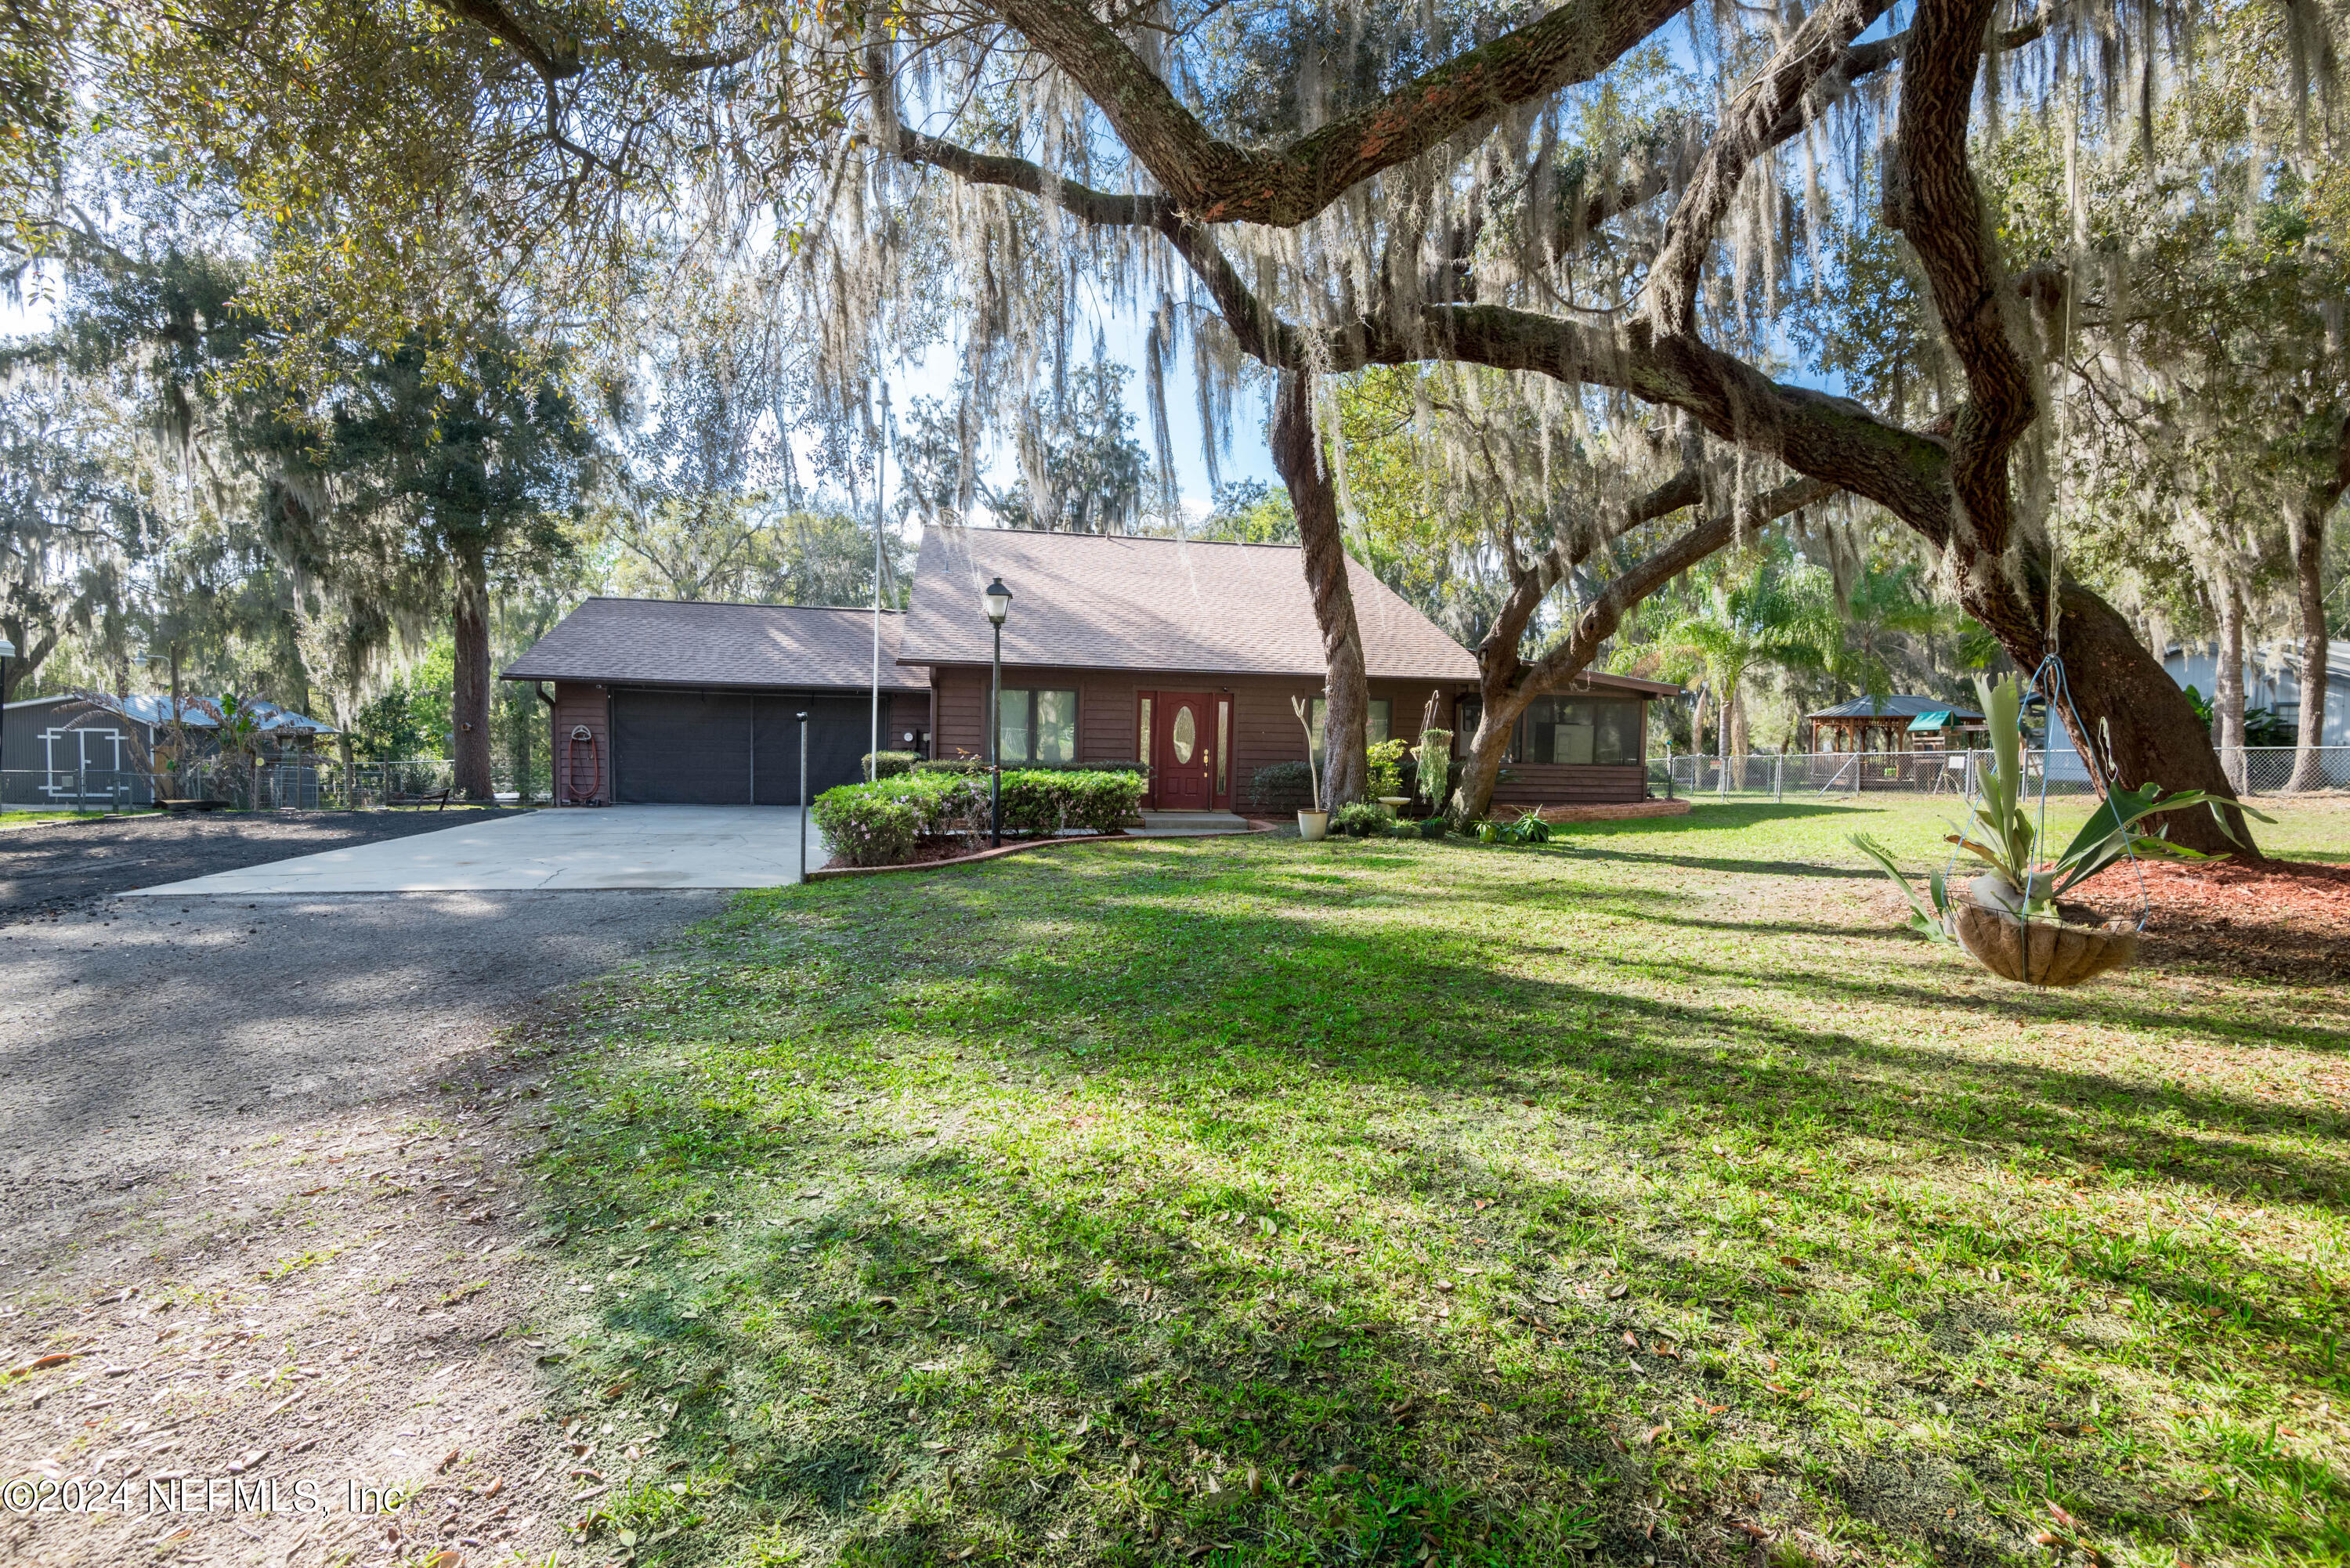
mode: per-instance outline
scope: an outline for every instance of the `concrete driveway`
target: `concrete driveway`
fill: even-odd
[[[551,809],[388,841],[355,846],[138,890],[131,897],[244,896],[257,894],[323,895],[402,892],[556,891],[632,888],[717,889],[786,886],[799,881],[799,808],[667,805]],[[810,824],[807,863],[820,867],[828,856]]]

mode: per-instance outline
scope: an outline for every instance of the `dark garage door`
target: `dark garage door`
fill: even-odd
[[[869,737],[869,699],[764,692],[755,694],[623,690],[611,696],[615,795],[621,803],[790,805],[798,803],[798,711],[808,711],[808,787],[811,796],[836,785],[858,781]]]

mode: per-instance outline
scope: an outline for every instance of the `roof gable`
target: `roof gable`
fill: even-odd
[[[991,628],[980,606],[987,582],[1000,576],[1014,596],[1003,635],[1004,662],[1026,666],[1322,677],[1326,669],[1319,629],[1296,547],[933,525],[924,531],[899,659],[907,664],[984,664],[992,655]],[[1473,657],[1358,563],[1349,562],[1349,579],[1369,678],[1473,681],[1478,674]]]
[[[588,598],[505,670],[503,678],[697,688],[867,689],[872,682],[875,612],[869,609],[597,597]],[[896,667],[902,613],[880,611],[880,685],[887,690],[919,690],[921,684]]]

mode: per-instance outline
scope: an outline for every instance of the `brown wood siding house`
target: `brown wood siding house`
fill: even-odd
[[[789,805],[798,804],[799,713],[806,712],[809,794],[858,779],[871,734],[875,616],[872,610],[592,597],[503,672],[504,679],[536,682],[548,701],[556,800],[559,805],[645,803]],[[931,727],[931,694],[926,681],[895,663],[901,613],[879,613],[882,748],[920,747]]]
[[[982,607],[983,589],[999,576],[1014,595],[1003,635],[1005,763],[1144,763],[1150,768],[1148,805],[1162,809],[1248,809],[1258,769],[1305,759],[1306,740],[1291,703],[1319,697],[1324,671],[1320,636],[1295,547],[933,526],[922,537],[910,610],[881,614],[883,748],[985,759],[992,629]],[[796,711],[809,711],[810,793],[858,778],[869,732],[873,611],[598,598],[589,599],[504,672],[547,693],[558,804],[630,802],[789,805],[796,800]],[[1641,800],[1647,699],[1678,687],[1596,675],[1529,716],[1495,799],[1510,806]],[[1477,668],[1469,653],[1357,564],[1350,579],[1370,682],[1373,738],[1414,733],[1430,696],[1464,752],[1473,722]]]
[[[1076,762],[1144,762],[1151,766],[1149,804],[1163,809],[1251,807],[1250,784],[1260,767],[1305,759],[1306,739],[1291,702],[1320,695],[1324,669],[1320,636],[1295,547],[935,527],[924,533],[899,660],[927,670],[936,701],[936,754],[984,757],[991,629],[980,605],[983,587],[999,576],[1014,595],[1003,633],[1007,756],[1068,749]],[[1414,732],[1431,693],[1443,725],[1462,732],[1463,698],[1473,705],[1477,671],[1472,656],[1358,564],[1350,564],[1350,586],[1366,654],[1375,739]],[[1560,763],[1555,726],[1540,734],[1551,750],[1536,756],[1525,733],[1495,799],[1513,805],[1638,801],[1645,796],[1645,701],[1677,686],[1597,675],[1559,701],[1615,705],[1617,763]],[[1057,734],[1041,719],[1048,693]]]

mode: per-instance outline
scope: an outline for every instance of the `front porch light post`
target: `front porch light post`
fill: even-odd
[[[1001,756],[1000,753],[1001,647],[1002,628],[1008,614],[1013,593],[997,576],[983,592],[983,609],[993,626],[993,646],[989,717],[989,754],[991,770],[991,846],[1001,846]]]

